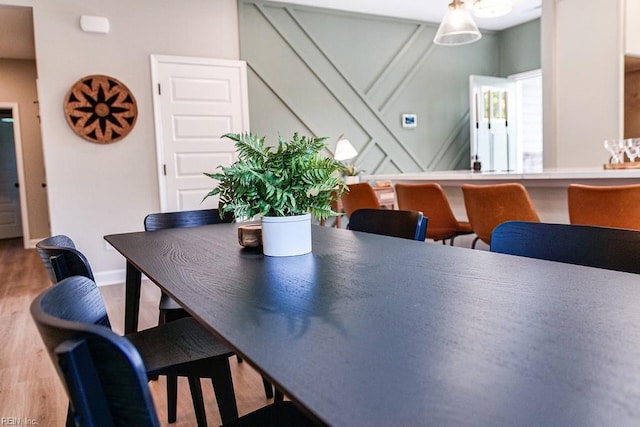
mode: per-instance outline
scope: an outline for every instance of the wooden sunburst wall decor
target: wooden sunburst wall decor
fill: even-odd
[[[89,141],[103,144],[115,142],[124,138],[134,127],[138,115],[136,100],[128,88],[120,81],[112,77],[101,75],[89,75],[76,82],[67,93],[64,102],[64,110],[67,121],[72,129],[80,136]]]

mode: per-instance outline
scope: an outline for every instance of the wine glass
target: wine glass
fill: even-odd
[[[625,152],[629,158],[630,162],[634,162],[636,158],[640,157],[640,138],[629,138],[624,141]]]
[[[616,139],[609,139],[604,141],[604,148],[609,151],[611,155],[609,163],[616,164],[622,163],[621,153],[622,154],[624,150],[624,140]]]

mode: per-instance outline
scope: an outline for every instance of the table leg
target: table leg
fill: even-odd
[[[124,331],[125,335],[131,333],[136,332],[138,327],[139,305],[140,301],[141,281],[141,272],[129,262],[127,262],[126,271],[125,294],[125,312]]]

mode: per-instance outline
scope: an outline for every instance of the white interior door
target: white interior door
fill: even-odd
[[[14,137],[14,125],[11,110],[2,110],[2,114],[0,114],[0,239],[12,238],[22,236],[22,230],[21,211],[18,175]]]
[[[220,137],[227,133],[240,133],[249,131],[249,120],[246,75],[246,63],[241,61],[161,56],[155,56],[151,57],[152,67],[152,81],[154,85],[154,105],[158,160],[161,207],[162,211],[176,211],[217,207],[217,200],[210,198],[202,202],[203,197],[217,184],[202,172],[214,172],[218,166],[232,164],[236,157],[234,143]]]
[[[482,171],[506,171],[521,170],[522,165],[520,144],[516,139],[516,134],[515,106],[516,86],[511,79],[485,76],[470,76],[471,130],[471,156],[473,160],[477,156],[482,165]]]

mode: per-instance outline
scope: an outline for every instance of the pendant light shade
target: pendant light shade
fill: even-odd
[[[454,0],[449,4],[447,12],[440,25],[434,39],[434,44],[451,46],[456,45],[462,45],[474,42],[481,38],[481,34],[472,17],[468,10],[464,9],[464,3],[459,0]]]

